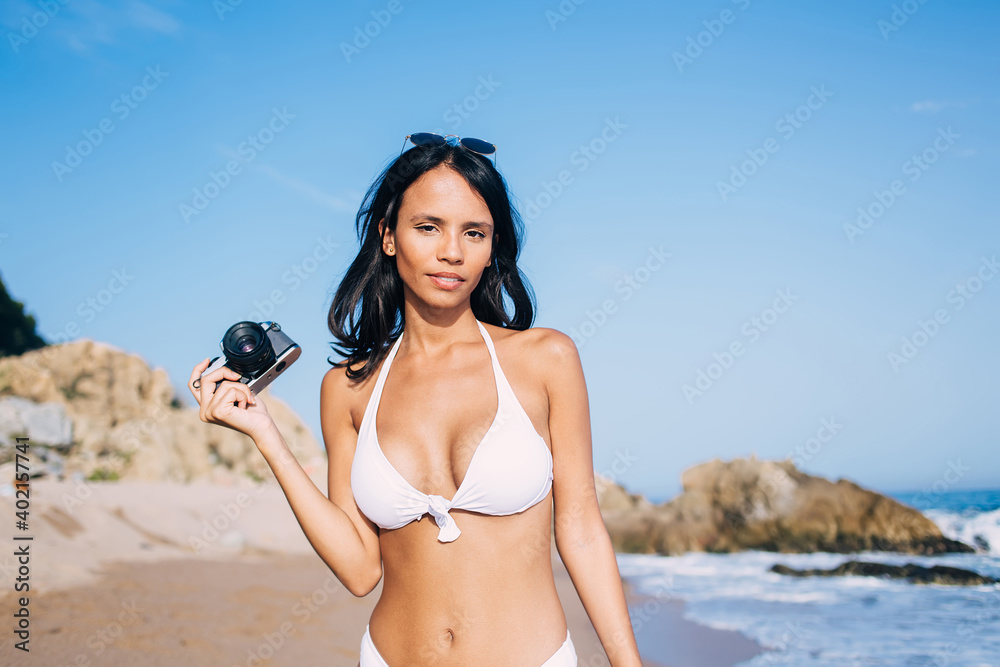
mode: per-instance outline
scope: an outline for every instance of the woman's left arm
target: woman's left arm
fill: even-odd
[[[549,427],[553,460],[553,496],[556,547],[613,667],[642,667],[630,619],[614,550],[599,508],[594,478],[589,403],[582,366],[576,345],[570,337],[550,328],[540,342],[542,362],[549,402]]]

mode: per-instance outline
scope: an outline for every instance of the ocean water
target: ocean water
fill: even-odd
[[[897,665],[907,667],[953,665],[985,666],[1000,665],[1000,585],[970,587],[911,584],[905,581],[862,577],[789,577],[768,572],[776,562],[795,568],[832,568],[848,560],[866,560],[892,564],[949,565],[1000,578],[1000,490],[945,492],[932,497],[916,494],[897,494],[897,500],[918,508],[935,521],[945,535],[977,547],[977,553],[928,557],[870,552],[855,554],[782,554],[767,552],[750,552],[735,554],[688,554],[676,557],[629,554],[618,554],[620,572],[640,593],[685,600],[687,617],[703,625],[739,631],[768,649],[740,667],[771,665]],[[655,627],[655,619],[642,619],[644,628]]]

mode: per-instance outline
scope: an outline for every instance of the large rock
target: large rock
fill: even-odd
[[[40,403],[17,396],[0,396],[0,442],[9,443],[17,437],[27,437],[31,442],[54,447],[68,448],[72,443],[72,422],[67,415],[64,404],[55,401]]]
[[[904,579],[915,584],[961,585],[975,586],[990,585],[1000,582],[998,579],[960,568],[936,565],[930,568],[911,563],[900,566],[882,563],[850,560],[832,569],[808,569],[802,570],[794,569],[782,564],[776,564],[770,568],[770,572],[798,577],[820,576],[824,577],[841,576],[868,576],[886,579]]]
[[[801,472],[789,461],[763,461],[752,458],[724,462],[718,459],[695,466],[682,474],[683,494],[660,506],[623,502],[623,495],[605,492],[606,497],[615,499],[614,504],[602,504],[602,512],[616,551],[676,555],[687,551],[728,552],[754,549],[787,552],[851,552],[869,550],[925,554],[974,551],[971,547],[944,537],[936,525],[916,510],[844,479],[835,482]]]
[[[613,479],[597,473],[595,477],[595,484],[599,506],[604,510],[609,510],[613,511],[640,508],[645,509],[654,507],[647,499],[639,494],[631,494],[622,487],[616,484]]]
[[[235,477],[273,478],[273,474],[251,438],[227,428],[202,422],[196,409],[182,407],[163,368],[151,369],[142,358],[103,343],[82,339],[63,344],[49,346],[17,356],[0,358],[0,397],[13,397],[0,404],[0,432],[46,432],[45,439],[31,441],[41,461],[49,460],[46,445],[60,446],[62,472],[106,479],[122,478],[187,482],[198,479],[231,479]],[[265,391],[260,393],[291,451],[303,465],[320,465],[326,454],[309,430],[284,402]],[[61,431],[64,441],[66,424],[58,420],[63,413],[71,424],[70,443],[44,442]],[[0,447],[11,445],[9,438]]]

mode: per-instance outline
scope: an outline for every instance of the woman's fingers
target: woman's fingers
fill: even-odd
[[[203,406],[208,403],[216,392],[216,382],[221,380],[238,381],[241,377],[241,375],[227,366],[223,366],[200,378],[200,388],[198,389],[201,397],[199,401]],[[226,385],[219,385],[220,388]]]
[[[202,377],[202,388],[206,384],[212,384],[212,391],[214,394],[214,382],[221,380],[239,380],[242,376],[228,366],[221,366],[221,367]]]
[[[211,396],[215,391],[215,382],[219,380],[239,380],[241,375],[227,366],[223,366],[204,376],[201,375],[210,366],[210,358],[207,358],[194,367],[188,383],[188,387],[192,392],[200,403],[205,399]],[[206,392],[206,386],[210,387]]]
[[[227,412],[234,404],[243,401],[244,397],[240,395],[239,391],[234,385],[226,383],[228,385],[221,385],[212,400],[211,410],[214,416],[222,416],[222,413]]]
[[[244,383],[227,381],[223,383],[211,398],[207,406],[206,412],[214,419],[226,416],[234,406],[240,409],[246,409],[256,402],[249,388]]]
[[[275,426],[264,401],[258,401],[247,384],[241,382],[242,376],[231,368],[224,365],[217,368],[210,373],[203,375],[211,364],[211,359],[207,358],[194,366],[187,386],[198,402],[200,421],[221,425],[253,437],[253,433],[261,433]]]
[[[196,400],[200,403],[200,396],[198,384],[197,380],[200,378],[201,374],[208,366],[210,361],[210,357],[206,357],[202,362],[200,362],[193,368],[191,376],[187,384],[188,388],[194,396]]]

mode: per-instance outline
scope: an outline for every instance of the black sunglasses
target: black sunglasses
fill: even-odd
[[[431,145],[435,146],[447,143],[454,145],[461,145],[471,151],[484,155],[495,154],[496,149],[495,145],[480,139],[474,138],[460,138],[456,135],[447,135],[443,136],[435,133],[424,132],[408,135],[404,141],[404,149],[406,139],[417,146]],[[404,152],[401,150],[400,155]]]

